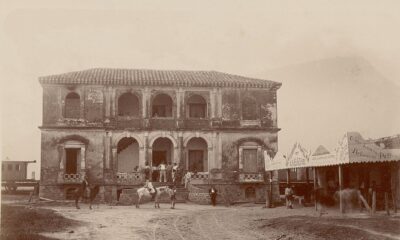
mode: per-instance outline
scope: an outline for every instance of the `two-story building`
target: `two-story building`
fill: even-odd
[[[144,178],[140,169],[147,165],[153,168],[161,163],[178,163],[183,169],[197,173],[192,183],[197,185],[220,184],[229,184],[235,188],[235,200],[256,199],[263,200],[268,181],[264,174],[264,159],[266,154],[273,155],[277,152],[278,143],[277,108],[277,91],[282,84],[273,81],[250,78],[213,71],[175,71],[98,68],[41,77],[39,79],[43,89],[43,122],[41,128],[41,196],[54,199],[65,199],[86,173],[91,181],[101,185],[100,198],[105,201],[111,200],[118,189],[131,188],[143,184]]]

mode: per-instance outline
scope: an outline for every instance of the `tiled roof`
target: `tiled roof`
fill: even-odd
[[[84,84],[107,85],[124,85],[147,86],[171,86],[194,87],[243,87],[266,88],[278,89],[282,83],[266,80],[251,78],[214,71],[194,71],[172,70],[158,70],[136,69],[123,69],[101,68],[95,68],[86,70],[65,73],[61,74],[39,77],[39,82],[42,84]]]

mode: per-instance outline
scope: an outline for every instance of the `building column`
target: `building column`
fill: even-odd
[[[208,150],[207,163],[207,172],[210,172],[211,169],[214,168],[214,164],[211,165],[213,152],[213,147],[211,146],[209,146],[207,150]]]
[[[148,111],[149,92],[149,91],[148,87],[145,87],[143,92],[142,95],[142,116],[143,118],[147,118],[149,116]]]
[[[215,117],[219,118],[222,118],[222,93],[220,87],[217,92],[217,112],[216,110],[217,116]]]
[[[57,147],[59,155],[59,166],[60,170],[62,170],[63,172],[65,165],[65,154],[64,147],[62,145],[58,145]]]
[[[210,116],[211,118],[215,118],[216,106],[217,106],[216,99],[217,89],[215,88],[213,88],[212,92],[211,90],[210,99],[211,107],[210,112]]]
[[[117,148],[115,147],[116,148],[112,148],[112,164],[109,165],[111,165],[113,170],[115,171],[113,172],[117,172]]]
[[[146,162],[150,165],[150,161],[148,152],[149,150],[148,151],[149,147],[148,136],[148,132],[145,132],[144,135],[144,164],[145,166]]]
[[[221,133],[216,134],[218,135],[218,144],[217,159],[217,166],[218,168],[222,168],[222,150],[223,152],[222,145],[222,138]]]
[[[176,118],[179,119],[180,119],[181,115],[181,101],[182,91],[183,93],[182,88],[179,88],[176,92],[176,107],[177,105],[176,114]]]
[[[111,88],[109,87],[108,86],[105,90],[104,96],[105,108],[105,112],[104,110],[105,116],[105,120],[109,120],[111,112]]]
[[[85,163],[86,160],[85,155],[86,151],[85,147],[81,147],[81,160],[80,164],[81,168],[81,171],[85,171],[86,164]]]
[[[112,117],[116,117],[117,113],[116,115],[116,103],[115,105],[116,99],[115,100],[116,96],[116,91],[113,87],[110,91],[111,91],[111,99],[110,103],[111,115]]]
[[[177,155],[180,157],[178,158],[176,163],[179,165],[181,165],[183,160],[183,134],[184,133],[180,132],[178,134],[178,150]]]
[[[110,169],[111,157],[111,132],[107,132],[105,138],[104,143],[105,141],[105,161],[104,168],[106,169]]]

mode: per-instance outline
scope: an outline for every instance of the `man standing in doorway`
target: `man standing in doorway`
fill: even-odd
[[[166,182],[166,166],[164,162],[163,160],[159,166],[160,174],[159,182]]]

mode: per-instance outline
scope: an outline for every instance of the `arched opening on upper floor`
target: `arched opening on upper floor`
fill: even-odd
[[[197,94],[195,94],[188,98],[187,101],[186,105],[188,110],[186,114],[186,117],[193,118],[206,118],[207,116],[207,103],[205,99],[201,96]]]
[[[118,99],[118,116],[138,117],[140,113],[139,100],[137,96],[131,93],[123,93]]]
[[[173,115],[173,102],[172,98],[169,95],[162,93],[154,97],[153,101],[152,102],[152,117],[157,117],[161,118],[168,117],[172,117]]]

